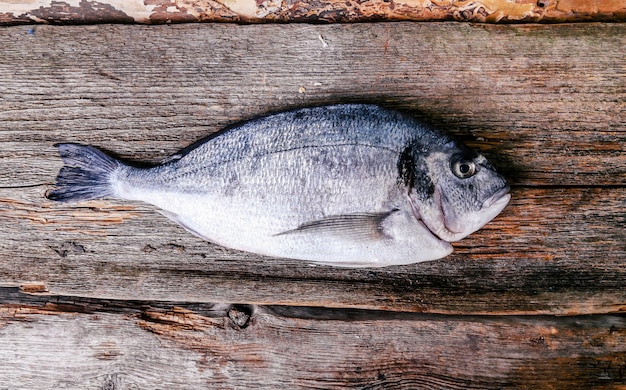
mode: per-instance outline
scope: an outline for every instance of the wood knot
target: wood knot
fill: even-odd
[[[238,328],[243,329],[247,328],[249,324],[252,313],[252,306],[246,305],[232,305],[229,309],[227,314],[230,319]]]
[[[120,390],[124,388],[124,385],[123,380],[121,376],[117,374],[110,374],[105,377],[105,379],[104,383],[101,387],[102,390]]]

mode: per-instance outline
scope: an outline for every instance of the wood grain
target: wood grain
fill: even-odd
[[[473,1],[411,0],[371,0],[358,2],[326,0],[278,1],[231,0],[182,0],[174,2],[167,0],[152,0],[148,1],[132,0],[121,1],[113,0],[89,1],[68,0],[63,2],[50,0],[33,0],[26,2],[4,2],[0,4],[0,24],[49,23],[55,24],[134,23],[156,24],[207,21],[232,22],[346,22],[381,21],[437,21],[450,20],[497,23],[525,22],[626,21],[626,5],[620,0],[478,0]]]
[[[181,306],[142,302],[92,300],[66,296],[26,298],[16,291],[4,288],[0,292],[4,301],[30,301],[27,307],[0,306],[0,377],[14,388],[56,389],[61,388],[143,388],[209,388],[440,389],[600,389],[619,388],[624,384],[623,371],[626,367],[626,321],[623,316],[547,317],[461,317],[300,307],[198,304]]]
[[[456,253],[442,260],[405,266],[359,270],[307,265],[300,261],[268,258],[223,248],[200,240],[160,215],[148,205],[110,201],[87,202],[78,206],[57,204],[41,199],[44,188],[0,190],[0,227],[3,249],[0,276],[4,282],[15,285],[35,281],[44,285],[49,292],[84,296],[126,299],[231,302],[361,308],[440,313],[484,314],[584,314],[618,312],[626,309],[623,260],[626,255],[623,228],[626,218],[620,209],[626,202],[626,189],[514,189],[511,204],[497,219],[470,237],[455,244]]]
[[[13,27],[0,30],[3,49],[0,64],[0,256],[0,388],[172,388],[539,389],[619,389],[625,387],[626,250],[626,90],[625,25],[500,26],[396,23],[339,25],[224,25],[36,27]],[[257,256],[212,245],[190,235],[145,204],[108,200],[58,205],[43,198],[62,163],[51,144],[64,140],[97,145],[123,158],[156,161],[225,126],[263,113],[308,105],[357,101],[403,109],[443,127],[484,153],[513,183],[511,204],[494,222],[455,245],[455,254],[439,261],[379,269],[339,269]]]
[[[0,174],[0,187],[50,183],[60,163],[52,144],[61,141],[77,141],[103,147],[123,157],[156,161],[225,126],[260,114],[301,106],[341,102],[371,102],[409,111],[445,128],[483,152],[514,184],[571,186],[625,185],[626,175],[623,146],[626,141],[626,78],[622,75],[626,62],[621,49],[626,46],[625,25],[493,26],[458,24],[360,24],[323,26],[293,25],[224,25],[41,27],[31,36],[25,26],[0,30],[4,44],[0,67],[2,107],[0,114],[0,162],[5,169]]]
[[[626,60],[620,53],[626,42],[623,25],[587,25],[491,27],[451,24],[363,24],[323,26],[264,26],[194,25],[145,28],[140,26],[43,27],[32,37],[21,26],[2,30],[7,44],[0,65],[3,110],[0,114],[0,187],[1,248],[0,283],[14,285],[36,282],[53,293],[108,298],[351,307],[432,313],[549,314],[611,313],[623,310],[626,302],[624,261],[626,250],[624,236],[626,113],[626,80],[621,74]],[[155,161],[226,125],[263,113],[297,106],[346,101],[369,101],[407,110],[430,119],[484,152],[514,185],[512,204],[492,224],[456,245],[456,253],[441,261],[375,270],[348,270],[310,266],[296,261],[266,258],[226,249],[198,240],[161,216],[152,207],[131,202],[101,201],[69,205],[51,203],[43,197],[61,164],[52,143],[71,140],[103,147],[122,157]]]

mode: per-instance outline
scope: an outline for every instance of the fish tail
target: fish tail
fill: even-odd
[[[46,194],[47,199],[63,202],[86,200],[106,197],[113,195],[114,190],[111,184],[111,174],[123,165],[120,161],[109,156],[94,147],[73,143],[61,143],[55,144],[64,163],[56,179],[56,188]]]

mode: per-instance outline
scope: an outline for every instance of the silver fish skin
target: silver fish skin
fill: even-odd
[[[55,201],[76,201],[107,197],[143,201],[159,207],[165,215],[199,237],[222,246],[265,255],[347,267],[376,267],[420,262],[442,258],[454,251],[450,243],[459,240],[479,229],[499,214],[510,200],[509,186],[484,157],[440,131],[405,114],[373,105],[347,104],[298,109],[254,119],[195,143],[153,167],[145,168],[115,159],[93,147],[71,143],[57,144],[64,166],[58,174],[56,188],[46,195]]]

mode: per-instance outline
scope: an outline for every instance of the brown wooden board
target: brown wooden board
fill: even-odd
[[[4,45],[0,64],[2,107],[0,118],[2,149],[0,183],[1,187],[50,183],[61,163],[51,144],[61,141],[92,143],[126,158],[156,161],[223,127],[254,116],[300,106],[344,102],[371,102],[409,111],[447,129],[486,154],[514,184],[529,186],[625,186],[624,148],[626,113],[626,82],[624,78],[626,31],[622,24],[589,24],[546,26],[502,26],[455,24],[403,24],[310,25],[233,25],[40,27],[31,35],[27,26],[1,29]]]
[[[626,25],[503,26],[397,23],[338,25],[193,25],[159,26],[16,27],[0,29],[0,225],[0,317],[0,388],[92,388],[96,389],[157,388],[412,388],[621,389],[625,384],[626,236],[626,57]],[[108,200],[62,205],[43,198],[62,164],[52,144],[67,140],[96,145],[124,158],[155,162],[223,127],[260,114],[296,107],[339,102],[370,102],[404,110],[441,126],[484,153],[512,182],[512,202],[498,218],[477,233],[455,244],[456,253],[440,261],[378,269],[339,269],[233,251],[198,240],[145,204]]]
[[[613,315],[567,317],[521,316],[449,316],[301,307],[200,304],[170,305],[154,302],[93,300],[69,296],[26,297],[14,289],[0,288],[0,298],[7,304],[0,306],[0,377],[9,388],[154,389],[212,388],[219,389],[248,388],[401,389],[621,389],[624,385],[623,372],[626,366],[626,318]],[[8,302],[20,302],[17,308]]]
[[[12,1],[0,3],[0,24],[52,23],[58,24],[113,23],[142,23],[151,24],[208,21],[231,22],[352,22],[375,21],[435,21],[450,20],[497,23],[525,22],[626,21],[626,3],[621,0],[414,0],[378,0],[356,1],[316,0],[287,1],[223,0],[181,0],[174,2],[170,0],[123,0],[79,1],[31,0],[27,2]]]
[[[96,297],[348,307],[441,313],[602,313],[622,311],[626,302],[624,287],[626,176],[626,131],[625,25],[485,26],[451,24],[362,24],[322,26],[223,25],[42,27],[32,36],[24,26],[0,30],[6,43],[0,61],[2,108],[0,115],[0,231],[0,284],[37,283],[54,293]],[[72,204],[53,203],[43,198],[62,162],[51,144],[65,140],[97,145],[125,158],[155,161],[227,125],[264,113],[299,106],[349,101],[372,102],[409,111],[447,129],[486,154],[513,184],[513,199],[502,215],[482,230],[456,244],[456,253],[444,260],[401,267],[355,270],[316,266],[292,260],[264,258],[215,246],[193,237],[146,205],[111,200]]]
[[[309,265],[298,261],[267,258],[223,248],[195,238],[148,206],[102,201],[67,206],[41,202],[42,190],[22,189],[2,190],[0,215],[3,252],[0,273],[3,283],[15,285],[34,282],[45,286],[46,291],[84,296],[126,299],[229,302],[364,308],[438,313],[529,314],[578,314],[617,312],[626,309],[623,229],[626,220],[619,210],[626,201],[626,189],[530,189],[514,189],[512,204],[498,219],[470,237],[456,244],[456,252],[447,258],[433,262],[377,269],[346,269]]]

